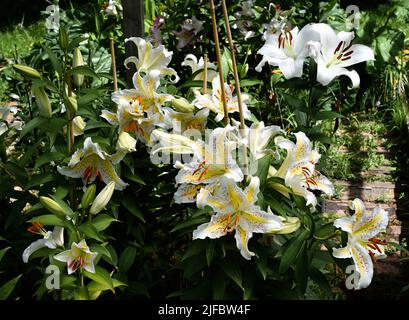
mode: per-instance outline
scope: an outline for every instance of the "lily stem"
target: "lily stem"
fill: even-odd
[[[220,45],[218,35],[217,24],[215,10],[214,0],[210,0],[210,8],[212,20],[212,26],[215,45],[218,68],[219,77],[221,90],[221,96],[223,104],[224,117],[224,121],[225,125],[228,125],[229,123],[228,111],[226,101],[226,93],[224,87],[224,77],[223,73],[221,60]]]
[[[68,126],[67,133],[67,145],[68,153],[72,155],[74,144],[74,140],[73,119],[74,117],[68,107],[67,109],[68,123],[67,128]],[[70,193],[70,200],[71,208],[76,209],[76,187],[75,182],[72,177],[69,179]],[[67,93],[68,97],[72,97],[72,88],[71,73],[69,69],[67,72],[66,78],[67,88]]]

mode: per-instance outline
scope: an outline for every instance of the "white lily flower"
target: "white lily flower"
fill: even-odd
[[[91,213],[89,214],[95,215],[104,209],[110,200],[112,196],[115,189],[115,182],[111,181],[106,185],[96,197],[94,200],[89,212]]]
[[[256,66],[256,71],[260,72],[266,62],[271,65],[278,66],[286,79],[290,79],[296,77],[301,77],[303,70],[303,63],[308,54],[308,52],[306,44],[310,41],[315,41],[317,37],[316,33],[311,31],[311,25],[307,25],[299,31],[298,27],[288,30],[284,28],[273,33],[271,33],[267,30],[264,35],[266,42],[262,48],[257,53],[262,55],[263,57],[262,61]]]
[[[46,231],[43,227],[43,225],[37,222],[33,222],[31,227],[27,229],[30,233],[42,235],[43,239],[36,240],[27,247],[24,251],[22,255],[23,263],[27,263],[30,256],[36,251],[42,248],[46,247],[51,249],[55,249],[59,246],[64,246],[64,228],[56,226],[53,231]]]
[[[245,145],[248,149],[252,157],[256,160],[260,159],[268,154],[272,154],[272,150],[267,149],[268,144],[271,139],[278,134],[284,132],[280,127],[275,125],[269,126],[265,126],[263,121],[252,123],[250,128],[246,126],[243,130],[242,134],[240,135],[241,139],[241,144]],[[232,119],[233,124],[239,129],[240,124],[237,120]]]
[[[57,167],[58,172],[63,175],[73,178],[82,178],[84,185],[91,183],[98,177],[107,184],[111,181],[115,181],[115,190],[123,190],[128,184],[121,180],[114,168],[113,165],[120,162],[126,153],[120,153],[113,155],[109,155],[101,149],[97,143],[93,143],[91,138],[87,137],[84,143],[84,148],[76,151],[72,156],[66,168]]]
[[[207,108],[216,113],[218,115],[214,118],[216,122],[221,121],[224,117],[224,113],[222,95],[222,90],[219,77],[215,77],[212,82],[212,94],[205,94],[203,95],[197,92],[196,95],[196,99],[191,103],[200,109]],[[228,113],[239,112],[238,101],[237,96],[233,96],[234,87],[227,84],[223,82],[223,86],[225,91],[226,102]],[[250,119],[251,114],[244,102],[249,99],[246,94],[242,94],[242,104],[244,116],[245,119]]]
[[[341,75],[346,75],[352,80],[352,88],[359,86],[360,80],[358,73],[354,70],[349,70],[346,68],[355,64],[370,60],[374,60],[374,53],[372,49],[367,46],[359,44],[351,44],[354,37],[354,32],[339,32],[337,35],[334,30],[327,24],[318,23],[310,25],[311,31],[319,34],[320,40],[319,42],[311,41],[308,45],[311,55],[317,63],[317,81],[323,85],[327,85],[335,78]]]
[[[81,240],[79,243],[73,242],[70,250],[67,250],[56,255],[54,258],[56,260],[67,263],[67,269],[69,275],[73,273],[80,268],[85,270],[91,273],[95,273],[94,260],[98,253],[91,252],[85,240]]]
[[[107,6],[104,11],[108,15],[112,15],[114,16],[118,14],[116,6],[116,1],[114,0],[109,0],[109,2]]]
[[[193,154],[191,161],[185,164],[178,163],[179,172],[176,177],[176,183],[181,184],[185,183],[194,184],[209,184],[215,182],[223,176],[233,179],[235,181],[241,181],[243,178],[243,173],[235,161],[232,156],[232,152],[235,148],[236,142],[230,139],[234,134],[235,128],[229,125],[224,128],[216,128],[210,134],[206,143],[199,139],[194,141],[182,135],[170,134],[156,129],[153,134],[160,142],[160,146],[153,151],[153,154],[159,152],[181,154]]]
[[[193,129],[200,130],[198,131],[203,132],[206,128],[207,118],[209,114],[209,109],[203,109],[194,114],[191,112],[188,113],[184,112],[177,112],[170,108],[163,108],[165,115],[165,122],[166,128],[172,128],[174,132],[183,134],[186,130]]]
[[[348,233],[348,242],[346,248],[333,248],[333,256],[337,258],[353,258],[356,269],[360,276],[359,281],[353,285],[355,290],[368,287],[371,282],[373,275],[373,264],[378,256],[384,256],[386,242],[375,237],[381,232],[384,232],[388,223],[388,213],[379,207],[375,208],[372,212],[367,212],[361,199],[356,199],[352,202],[351,209],[355,210],[355,214],[351,216],[339,218],[334,221],[334,226]]]
[[[205,74],[204,71],[204,60],[201,56],[199,60],[198,60],[196,56],[192,54],[188,54],[185,58],[181,65],[184,66],[188,66],[191,68],[192,74],[198,72],[193,79],[194,80],[199,80],[204,81]],[[207,81],[211,82],[218,76],[217,69],[216,65],[212,62],[208,62],[207,67]],[[198,91],[199,87],[192,87],[192,89],[195,94],[195,95],[199,93]],[[201,73],[197,71],[202,70]]]
[[[151,42],[150,42],[138,37],[126,38],[125,42],[132,41],[137,47],[138,53],[138,57],[133,56],[129,57],[125,60],[125,66],[128,66],[129,63],[134,63],[138,73],[143,73],[147,74],[153,70],[157,70],[160,75],[168,75],[175,78],[171,82],[177,82],[179,78],[176,71],[172,68],[167,67],[170,62],[172,58],[173,52],[166,49],[163,45],[159,45],[158,47],[154,48]]]
[[[236,245],[244,258],[250,260],[255,254],[248,249],[248,242],[254,233],[268,233],[274,230],[278,230],[282,226],[282,222],[276,215],[262,211],[259,206],[255,205],[259,188],[259,177],[253,177],[245,190],[241,190],[233,180],[222,176],[220,183],[206,199],[206,203],[217,213],[213,215],[210,222],[200,225],[193,233],[193,239],[203,239],[208,238],[213,239],[221,237],[230,232],[235,231]]]
[[[274,175],[284,179],[287,186],[291,188],[294,193],[304,197],[307,201],[306,205],[311,205],[315,208],[317,201],[316,197],[310,190],[319,190],[329,195],[334,195],[334,186],[327,178],[315,169],[315,166],[321,156],[318,151],[312,148],[312,143],[303,132],[297,132],[295,135],[297,140],[295,144],[291,141],[280,136],[275,139],[276,146],[287,150],[287,155],[280,168]]]

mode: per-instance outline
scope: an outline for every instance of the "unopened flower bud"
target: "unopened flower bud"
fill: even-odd
[[[74,49],[73,60],[73,68],[84,65],[84,62],[83,57],[79,48],[78,47]],[[81,87],[84,81],[84,75],[76,74],[74,74],[73,77],[73,81],[75,86],[77,87]]]
[[[65,105],[71,113],[71,115],[75,115],[77,111],[78,107],[77,99],[73,96],[72,96],[65,98]]]
[[[78,136],[83,134],[84,132],[85,126],[86,128],[86,123],[81,116],[77,116],[72,120],[74,136]]]
[[[132,137],[129,133],[125,132],[121,132],[119,136],[117,141],[116,148],[118,151],[122,151],[128,153],[135,151],[136,151],[136,139]]]
[[[22,75],[28,78],[33,79],[37,79],[41,78],[41,74],[36,70],[35,69],[28,66],[21,65],[17,64],[12,65],[13,69]]]
[[[91,184],[86,190],[82,198],[81,203],[81,208],[85,209],[89,207],[94,200],[95,198],[96,189],[96,185],[95,184]]]
[[[33,88],[33,93],[36,99],[37,104],[39,109],[40,116],[44,117],[45,118],[51,118],[52,116],[52,111],[50,102],[48,97],[43,87],[39,87],[34,89]]]
[[[64,217],[66,216],[66,212],[65,211],[57,202],[50,198],[49,197],[41,196],[40,198],[40,202],[46,209],[52,213],[56,214],[57,216]]]
[[[186,113],[193,112],[194,110],[194,106],[188,102],[189,101],[184,98],[175,98],[171,100],[172,105],[176,111]]]
[[[115,183],[116,182],[112,181],[106,185],[104,189],[103,188],[99,194],[98,194],[93,203],[90,210],[90,214],[95,215],[101,211],[103,210],[110,200],[112,196],[115,189]]]

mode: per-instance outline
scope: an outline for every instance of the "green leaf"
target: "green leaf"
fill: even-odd
[[[308,279],[308,258],[307,249],[305,245],[304,245],[302,250],[297,260],[295,267],[295,281],[298,289],[302,295],[304,295],[307,287]]]
[[[35,217],[34,217],[26,222],[37,222],[47,226],[56,226],[65,227],[67,226],[67,222],[62,220],[58,217],[56,215],[50,214],[46,214],[48,215],[43,215]]]
[[[242,283],[242,276],[239,264],[236,263],[230,260],[228,261],[224,260],[220,265],[222,269],[229,278],[231,278],[244,292],[244,289]]]
[[[74,299],[77,300],[90,300],[89,291],[88,293],[87,287],[78,287],[74,292]]]
[[[269,169],[270,167],[271,157],[268,155],[258,160],[258,165],[257,169],[256,176],[258,176],[260,180],[260,188],[263,188],[265,182],[267,178]]]
[[[112,222],[116,222],[119,221],[110,216],[106,214],[99,214],[92,220],[92,224],[98,232],[102,231],[109,227]]]
[[[336,112],[332,111],[321,111],[315,114],[315,120],[324,120],[328,119],[343,118],[344,116]]]
[[[106,284],[100,283],[96,281],[91,281],[87,286],[88,290],[91,291],[102,291],[111,290],[109,286]],[[128,285],[116,279],[112,278],[112,283],[114,288],[122,286],[126,286]]]
[[[0,263],[3,258],[5,254],[11,247],[7,247],[0,250]]]
[[[103,245],[99,244],[92,244],[91,246],[90,244],[91,251],[107,257],[108,259],[112,260],[111,254],[110,253],[108,249]]]
[[[336,229],[333,224],[333,222],[332,222],[324,225],[317,229],[314,235],[314,238],[320,240],[325,240],[331,237],[335,234],[336,230]]]
[[[185,82],[179,87],[182,88],[198,88],[203,87],[203,81],[201,80],[190,80]],[[212,85],[209,81],[207,84],[207,88],[210,89],[212,89]]]
[[[60,285],[61,289],[74,290],[77,286],[76,282],[78,278],[75,276],[61,275]]]
[[[206,249],[206,241],[197,240],[197,241],[190,242],[189,246],[182,258],[182,261],[184,261],[189,258],[202,252]]]
[[[214,273],[212,277],[212,289],[213,299],[216,300],[220,300],[224,298],[225,297],[227,281],[225,276],[224,274],[218,271]]]
[[[123,173],[126,178],[142,185],[146,185],[146,184],[142,178],[141,178],[139,174],[134,171],[133,173],[128,169],[129,170],[124,170],[124,172]]]
[[[103,242],[103,240],[100,236],[97,230],[90,222],[87,222],[78,227],[78,228],[86,237],[102,242]]]
[[[207,265],[210,266],[214,256],[215,250],[215,246],[216,242],[212,240],[211,239],[206,248],[206,257]]]
[[[105,286],[114,293],[114,287],[113,282],[110,275],[106,270],[99,266],[95,266],[95,273],[92,273],[85,270],[83,270],[85,276],[92,280],[93,280],[102,285]]]
[[[57,181],[59,177],[57,176],[53,173],[42,173],[32,176],[31,178],[25,186],[25,190],[28,190],[41,185],[44,184],[51,183],[49,182]]]
[[[29,123],[26,123],[21,131],[20,135],[20,139],[30,132],[39,127],[43,127],[47,122],[49,120],[44,118],[38,117],[37,117],[27,122]]]
[[[268,269],[268,266],[267,259],[264,259],[260,258],[255,261],[258,269],[260,272],[264,280],[266,280],[269,267]]]
[[[282,95],[288,104],[295,110],[303,111],[303,112],[307,110],[307,108],[306,103],[302,100],[298,98],[291,95],[286,94],[282,93]]]
[[[303,112],[299,110],[295,110],[294,113],[297,124],[300,127],[306,127],[307,125],[307,113]]]
[[[59,74],[62,75],[62,66],[59,59],[57,59],[57,58],[53,51],[49,48],[43,45],[42,46],[43,48],[46,53],[47,54],[50,61],[54,70]]]
[[[82,66],[78,66],[74,68],[71,69],[71,74],[74,75],[83,75],[95,78],[99,78],[98,74],[91,68],[88,66],[84,65]]]
[[[128,272],[128,271],[131,267],[133,264],[136,257],[136,248],[133,246],[127,246],[120,256],[118,266],[120,271],[124,273]]]
[[[132,214],[143,222],[145,223],[146,222],[144,218],[143,214],[140,209],[136,203],[135,199],[133,199],[129,197],[123,197],[121,201],[121,202],[128,211],[132,213]]]
[[[10,295],[13,291],[16,285],[22,275],[20,275],[5,283],[0,289],[0,300],[6,300]]]
[[[240,81],[240,85],[241,87],[245,87],[257,85],[263,84],[263,81],[256,79],[245,79]]]
[[[62,153],[58,152],[49,152],[51,153],[47,153],[40,156],[35,163],[34,169],[36,169],[40,167],[45,164],[49,163],[52,161],[61,161],[66,156]]]
[[[189,228],[193,226],[196,226],[203,223],[208,222],[209,219],[205,217],[199,217],[197,218],[188,220],[181,223],[174,227],[170,232],[171,233],[178,231],[182,229]]]
[[[229,72],[232,68],[232,59],[230,51],[226,48],[224,48],[221,59],[221,65],[223,73],[224,79],[226,79]]]
[[[303,230],[298,236],[289,240],[288,245],[285,246],[284,251],[282,255],[280,264],[279,269],[279,271],[281,274],[286,272],[292,263],[296,260],[306,243],[306,239],[309,233],[309,231],[307,230]]]

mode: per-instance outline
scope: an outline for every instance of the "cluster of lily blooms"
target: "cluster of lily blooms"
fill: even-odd
[[[190,155],[173,164],[178,171],[176,178],[177,190],[174,197],[176,203],[195,203],[198,208],[211,207],[213,211],[210,221],[199,226],[193,233],[193,239],[218,238],[233,232],[237,247],[244,258],[249,260],[254,254],[247,245],[254,233],[273,234],[284,234],[296,232],[301,224],[297,217],[284,217],[274,214],[268,207],[265,212],[256,204],[260,190],[260,179],[250,167],[241,165],[232,150],[244,150],[248,163],[253,163],[267,155],[279,156],[278,149],[286,153],[279,168],[270,166],[268,176],[282,178],[285,185],[277,183],[273,184],[279,192],[288,197],[292,193],[304,197],[313,212],[317,204],[316,190],[333,196],[334,188],[331,182],[315,168],[321,156],[303,132],[294,133],[295,143],[277,126],[267,126],[262,122],[253,121],[250,127],[239,129],[239,124],[232,119],[230,123],[212,130],[204,137],[208,117],[212,115],[215,122],[220,123],[224,116],[222,89],[225,97],[228,113],[239,112],[238,100],[229,84],[220,82],[215,65],[191,54],[187,56],[182,65],[190,67],[195,75],[194,80],[207,80],[212,82],[212,92],[199,88],[192,88],[196,98],[190,102],[183,98],[178,98],[159,90],[161,79],[168,76],[173,83],[180,80],[175,70],[168,67],[173,54],[162,45],[154,47],[152,43],[141,38],[129,38],[138,48],[138,56],[128,58],[124,65],[135,64],[137,72],[133,76],[133,89],[120,90],[112,94],[112,100],[118,105],[116,111],[102,110],[101,118],[118,127],[117,153],[110,155],[89,137],[85,139],[84,148],[76,151],[66,167],[58,167],[59,173],[72,178],[82,178],[84,185],[93,182],[97,176],[117,190],[122,190],[128,186],[115,171],[114,164],[119,163],[127,153],[135,151],[137,140],[146,145],[152,156],[159,155]],[[357,63],[374,59],[372,50],[366,46],[352,43],[353,32],[336,32],[326,24],[308,24],[300,30],[296,27],[290,29],[285,22],[273,20],[264,34],[265,44],[258,52],[263,58],[255,70],[260,71],[265,63],[278,67],[285,78],[301,77],[304,60],[309,56],[317,62],[317,81],[325,86],[341,74],[351,78],[353,88],[359,84],[358,72],[345,68]],[[357,199],[352,202],[355,215],[337,219],[333,224],[349,234],[347,247],[333,249],[333,255],[338,258],[352,258],[360,275],[360,281],[354,285],[356,289],[367,287],[372,279],[374,258],[384,254],[384,243],[374,237],[386,228],[388,221],[387,213],[378,207],[372,212],[366,211],[362,201]],[[73,243],[71,249],[56,255],[55,259],[67,262],[69,274],[81,267],[92,272],[94,255],[83,240],[79,244]],[[42,246],[53,248],[63,244],[63,230],[57,226],[53,232],[46,232],[40,225],[32,231],[42,234],[44,238],[32,244],[23,255],[25,262],[32,252]],[[242,99],[244,119],[250,120],[251,116],[248,106],[249,97],[243,94]],[[201,133],[191,140],[190,130]]]

